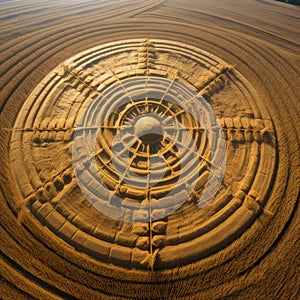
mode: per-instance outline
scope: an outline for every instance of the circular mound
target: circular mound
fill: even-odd
[[[277,141],[271,118],[254,87],[236,69],[210,53],[183,43],[154,39],[150,40],[132,39],[102,45],[85,51],[67,60],[48,74],[26,100],[16,119],[10,142],[13,179],[22,197],[9,199],[11,207],[19,207],[21,211],[29,208],[33,219],[37,219],[55,235],[79,251],[102,263],[129,269],[154,270],[166,270],[197,262],[227,246],[244,232],[271,201],[268,197],[277,171]]]
[[[134,127],[134,131],[135,135],[141,139],[144,144],[154,144],[158,143],[161,139],[163,132],[162,128],[162,124],[155,118],[151,116],[143,116],[135,123]]]

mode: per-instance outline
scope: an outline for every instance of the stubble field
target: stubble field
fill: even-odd
[[[300,51],[299,7],[275,1],[159,0],[41,1],[0,1],[0,163],[1,167],[0,178],[0,298],[7,299],[297,299],[299,295],[299,84]],[[149,185],[149,160],[156,151],[161,152],[167,163],[167,173],[155,188],[142,188],[135,182],[132,189],[115,171],[111,156],[112,140],[118,129],[148,112],[161,115],[164,130],[172,130],[172,118],[187,129],[199,149],[178,159],[178,149],[192,148],[180,134],[175,135],[178,143],[176,147],[167,139],[150,145],[143,138],[132,150],[132,167]],[[101,177],[110,191],[126,200],[126,207],[120,216],[104,208],[108,204],[118,208],[118,200],[101,190],[89,159],[82,154],[74,155],[89,147],[89,138],[94,137],[93,120],[102,120],[100,131],[95,135],[96,163]],[[214,155],[222,155],[219,149],[226,150],[226,163],[220,185],[208,193],[213,199],[203,207],[199,206],[214,163]],[[194,115],[199,109],[198,97],[205,100],[200,109],[215,115],[210,124],[218,138],[216,144]],[[150,201],[164,196],[178,183],[180,170],[187,173],[183,187],[156,206]],[[199,159],[199,173],[193,191],[186,195],[195,170],[188,163]],[[150,212],[131,209],[138,204],[150,205]],[[99,193],[101,202],[87,197]],[[182,206],[181,197],[188,199]],[[141,129],[136,125],[134,135]]]

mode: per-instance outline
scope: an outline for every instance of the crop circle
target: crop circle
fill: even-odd
[[[155,39],[151,40],[132,39],[106,44],[84,51],[62,63],[45,77],[25,102],[17,118],[11,140],[11,158],[15,181],[32,214],[61,239],[98,260],[126,268],[145,269],[169,269],[195,262],[218,251],[230,243],[249,227],[267,203],[273,177],[276,172],[276,139],[272,121],[267,111],[258,109],[259,96],[251,84],[232,66],[210,53],[182,43]]]

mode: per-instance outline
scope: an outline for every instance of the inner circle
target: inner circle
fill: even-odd
[[[162,126],[161,122],[157,119],[151,116],[143,116],[135,123],[134,130],[135,134],[138,138],[142,140],[143,143],[148,144],[153,144],[158,142],[161,140],[163,133]]]

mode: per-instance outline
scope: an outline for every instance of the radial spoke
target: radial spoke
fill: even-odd
[[[116,186],[115,191],[117,191],[118,190],[120,186],[122,181],[123,181],[127,174],[129,170],[130,169],[133,162],[137,155],[137,152],[142,142],[140,141],[139,140],[136,149],[135,147],[135,152],[130,161],[128,164],[128,165],[122,176],[120,177],[119,182]]]

